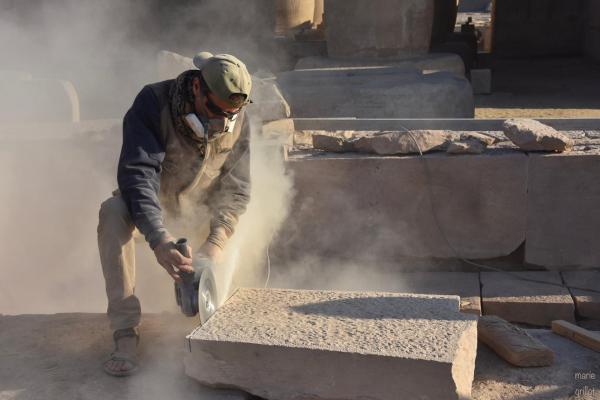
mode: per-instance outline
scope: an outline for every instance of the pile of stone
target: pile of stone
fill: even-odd
[[[296,134],[295,140],[296,144],[309,145],[314,149],[336,153],[355,152],[382,155],[393,155],[416,154],[437,151],[444,151],[449,154],[481,154],[489,147],[501,142],[502,138],[488,133],[478,132],[457,132],[442,130],[414,130],[412,131],[307,131]],[[504,122],[503,127],[504,134],[512,144],[524,151],[564,152],[572,149],[574,144],[573,139],[551,127],[534,120],[526,119],[509,119]]]

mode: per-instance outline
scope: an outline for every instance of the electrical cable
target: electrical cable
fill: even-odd
[[[493,267],[483,264],[461,257],[455,247],[451,244],[442,227],[439,221],[434,204],[434,199],[432,187],[432,175],[427,160],[422,151],[414,135],[406,128],[400,125],[400,127],[404,132],[408,134],[416,146],[420,157],[423,161],[427,180],[428,180],[427,185],[432,216],[437,228],[445,242],[456,258],[467,264],[474,266],[481,270],[488,270],[505,274],[513,277],[516,279],[523,281],[560,287],[596,293],[600,294],[600,290],[550,282],[520,276],[512,272]],[[494,137],[492,135],[486,134],[486,136]]]

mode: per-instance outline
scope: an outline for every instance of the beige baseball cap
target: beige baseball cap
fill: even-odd
[[[251,92],[252,82],[251,77],[244,63],[234,56],[227,54],[223,54],[213,55],[207,52],[197,53],[193,60],[196,67],[200,69],[203,77],[210,90],[220,99],[227,102],[233,107],[241,107],[251,102],[249,97]],[[241,99],[237,96],[232,96],[236,94],[241,94],[243,98]]]

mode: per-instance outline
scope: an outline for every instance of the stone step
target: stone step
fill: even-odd
[[[265,289],[240,289],[220,308],[206,324],[196,329],[188,336],[189,352],[184,359],[186,373],[204,384],[236,387],[268,399],[289,400],[301,398],[322,399],[439,399],[470,398],[477,342],[477,316],[458,312],[459,301],[457,296],[434,296],[396,293],[308,291]]]

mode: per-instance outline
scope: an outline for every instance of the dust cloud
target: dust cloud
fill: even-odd
[[[201,50],[233,53],[248,63],[250,71],[272,67],[271,49],[262,42],[275,13],[260,8],[261,1],[242,10],[232,6],[235,2],[209,0],[172,3],[156,0],[103,1],[67,0],[21,2],[0,0],[0,86],[3,101],[19,94],[5,91],[11,78],[24,73],[35,78],[68,80],[74,83],[81,103],[81,123],[49,123],[31,120],[17,121],[0,117],[0,173],[3,184],[0,190],[0,253],[2,257],[0,287],[0,314],[74,312],[105,312],[106,300],[97,247],[96,229],[100,204],[116,187],[116,168],[121,141],[121,119],[143,85],[159,80],[156,57],[159,50],[166,49],[190,56]],[[252,147],[253,199],[227,250],[227,273],[237,285],[262,279],[266,246],[287,212],[290,183],[283,171],[283,162],[273,143],[263,141],[254,136]],[[141,300],[143,312],[177,311],[171,279],[156,262],[146,243],[138,242],[136,246],[137,293]]]

